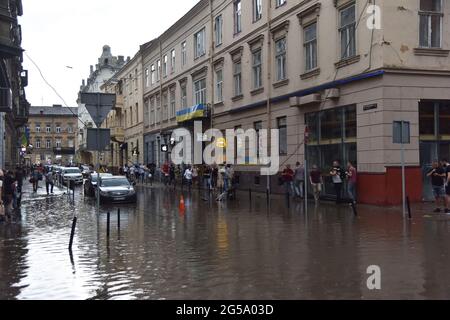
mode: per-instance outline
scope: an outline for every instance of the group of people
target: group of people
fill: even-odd
[[[213,192],[218,192],[219,194],[218,200],[222,200],[226,198],[225,195],[228,195],[230,199],[235,197],[235,192],[239,179],[231,164],[224,163],[220,165],[215,164],[211,165],[184,165],[186,164],[176,165],[173,163],[166,162],[162,165],[161,170],[162,180],[166,186],[175,188],[179,183],[183,189],[185,185],[190,192],[193,186],[195,187]]]
[[[47,195],[52,194],[53,194],[54,185],[55,179],[54,172],[52,171],[50,166],[34,165],[31,169],[30,178],[29,182],[33,185],[33,192],[36,194],[39,188],[39,182],[41,181],[45,181]]]
[[[357,171],[353,164],[349,161],[346,170],[342,169],[338,160],[333,162],[329,175],[332,180],[336,197],[336,203],[343,203],[343,190],[344,182],[347,181],[347,191],[348,197],[352,203],[356,203],[357,199],[356,191],[357,177]],[[304,188],[305,184],[305,167],[299,162],[297,162],[294,171],[289,164],[286,167],[281,174],[280,184],[284,184],[287,195],[288,194],[298,198],[304,198],[305,196]],[[312,188],[315,201],[319,200],[322,190],[322,186],[324,182],[322,173],[317,165],[313,165],[308,174],[308,181]]]
[[[442,200],[444,207],[444,213],[450,213],[449,208],[450,210],[450,164],[446,158],[441,161],[435,160],[432,164],[432,168],[428,171],[427,176],[430,177],[434,196],[435,197],[436,209],[433,211],[437,213],[441,212],[440,204]]]
[[[23,181],[25,174],[26,174],[23,168],[18,166],[15,171],[7,170],[0,170],[0,221],[10,219],[13,211],[21,206],[21,202]]]

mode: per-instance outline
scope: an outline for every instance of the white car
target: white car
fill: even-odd
[[[120,202],[135,203],[137,200],[137,196],[133,186],[129,182],[127,178],[123,176],[114,176],[112,177],[102,177],[101,179],[99,188],[100,200],[101,203],[111,203]]]
[[[61,173],[63,182],[65,185],[68,181],[72,180],[75,181],[75,184],[83,184],[83,178],[82,173],[80,169],[75,167],[70,167],[72,168],[63,168]]]

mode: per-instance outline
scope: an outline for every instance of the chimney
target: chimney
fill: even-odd
[[[90,73],[91,75],[94,71],[94,69],[93,65],[90,65]]]
[[[83,79],[82,81],[82,85],[84,88],[85,84],[85,79]]]
[[[131,59],[129,55],[127,58],[127,62],[129,62]]]
[[[124,62],[124,56],[120,56],[119,54],[118,58],[118,62],[119,64],[123,64]]]

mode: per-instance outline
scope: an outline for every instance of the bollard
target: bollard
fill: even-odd
[[[74,217],[73,219],[71,232],[69,246],[69,251],[72,251],[73,238],[74,238],[76,224],[77,222],[77,217]]]
[[[357,213],[355,205],[353,201],[351,201],[351,204],[350,202],[355,218],[357,215]]]
[[[120,215],[121,211],[120,213],[120,208],[118,208],[118,216],[117,214],[118,218],[118,230],[120,230]]]
[[[110,234],[110,213],[108,210],[107,215],[107,238],[109,238]]]
[[[412,219],[411,210],[409,196],[406,197],[407,205],[408,215],[409,219]]]
[[[270,200],[270,196],[269,189],[266,189],[266,194],[267,202],[269,205]]]
[[[286,193],[287,206],[288,210],[290,207],[290,196],[289,192]]]
[[[250,204],[252,201],[252,191],[250,187],[249,189],[249,198]]]

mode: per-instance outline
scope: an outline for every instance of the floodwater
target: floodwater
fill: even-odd
[[[185,213],[179,211],[180,193],[159,187],[139,189],[138,204],[102,207],[98,216],[93,202],[77,192],[74,206],[61,191],[49,198],[43,195],[25,194],[21,216],[12,223],[0,223],[0,299],[312,299],[450,299],[450,216],[430,214],[430,204],[413,207],[414,215],[412,221],[403,219],[398,209],[359,206],[357,218],[347,205],[320,204],[317,208],[311,202],[306,214],[301,202],[292,202],[289,210],[282,199],[274,199],[269,210],[264,196],[253,194],[251,205],[247,194],[239,194],[236,201],[218,203],[194,190],[191,195],[185,194]],[[367,268],[373,264],[381,268],[381,290],[369,290],[367,286]],[[78,218],[72,257],[67,249],[74,213]],[[109,240],[106,235],[106,211],[111,211],[111,231]],[[120,230],[118,229],[117,210],[121,207]]]

